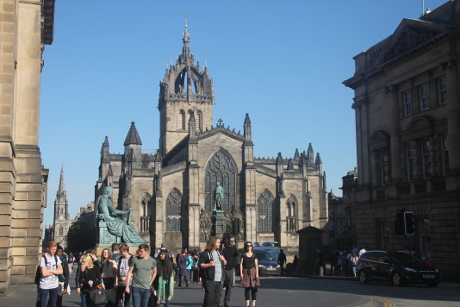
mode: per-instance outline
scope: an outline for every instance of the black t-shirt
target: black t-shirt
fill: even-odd
[[[222,251],[222,254],[225,258],[227,262],[228,263],[224,266],[224,270],[230,270],[234,269],[236,264],[235,261],[235,260],[237,256],[237,252],[236,245],[235,247],[234,245],[230,247],[226,246],[225,247]]]
[[[243,265],[243,269],[250,269],[255,267],[255,254],[253,253],[254,254],[250,257],[246,256],[246,253],[243,253],[242,257]]]

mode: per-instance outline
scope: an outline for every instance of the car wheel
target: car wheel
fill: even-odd
[[[366,272],[364,270],[360,270],[362,271],[359,271],[358,276],[361,283],[368,283],[368,280],[369,282]]]
[[[402,284],[402,279],[400,273],[396,272],[394,272],[392,276],[392,281],[393,285],[397,286],[401,286]]]
[[[437,287],[439,283],[435,281],[433,282],[427,282],[427,285],[430,287]]]

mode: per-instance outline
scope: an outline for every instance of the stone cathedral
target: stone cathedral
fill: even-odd
[[[107,185],[114,187],[113,204],[120,210],[133,209],[132,218],[135,228],[144,239],[157,248],[162,244],[173,251],[185,247],[203,249],[211,231],[214,190],[218,181],[224,189],[222,207],[225,217],[225,232],[234,235],[240,245],[246,240],[259,242],[276,241],[289,253],[297,253],[299,242],[297,231],[309,225],[323,230],[327,222],[327,204],[326,177],[322,170],[322,163],[319,153],[315,155],[310,143],[306,151],[300,152],[296,149],[292,158],[285,158],[279,152],[276,158],[257,158],[253,156],[252,125],[249,115],[242,115],[243,134],[223,125],[221,119],[213,126],[213,109],[214,101],[213,82],[206,67],[202,68],[190,52],[188,31],[185,27],[182,52],[178,57],[175,65],[170,65],[160,85],[158,108],[160,117],[160,131],[159,148],[156,154],[142,152],[142,142],[134,122],[132,122],[125,140],[123,154],[111,154],[108,137],[103,141],[99,171],[99,178],[96,185],[96,199]]]

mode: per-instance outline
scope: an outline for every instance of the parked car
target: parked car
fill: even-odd
[[[431,287],[436,287],[440,281],[440,277],[439,270],[426,264],[421,260],[408,253],[404,252],[391,251],[389,252],[375,250],[377,251],[369,251],[362,255],[357,265],[357,275],[361,283],[366,283],[373,279],[378,280],[386,280],[391,281],[395,286],[400,286],[404,283],[424,283]]]
[[[254,249],[254,252],[258,259],[259,273],[260,276],[265,275],[274,275],[278,276],[281,274],[281,270],[280,265],[278,265],[276,261],[267,251],[258,249]],[[236,271],[236,275],[239,275],[239,264],[241,256],[243,252],[243,249],[238,249],[238,256],[237,258],[238,268]]]
[[[253,245],[255,249],[264,250],[268,252],[272,258],[274,258],[276,262],[280,253],[280,249],[279,245],[277,241],[266,241],[268,242],[264,242],[261,244],[257,242],[254,242]]]
[[[264,250],[255,249],[254,252],[256,255],[258,259],[259,271],[259,275],[274,275],[279,276],[281,273],[281,269],[279,263],[278,265],[276,261],[270,254],[270,253]]]

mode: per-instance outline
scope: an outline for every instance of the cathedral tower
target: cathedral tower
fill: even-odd
[[[54,203],[54,241],[61,245],[62,247],[66,247],[65,237],[66,237],[70,221],[70,216],[68,212],[68,203],[66,195],[65,185],[64,180],[64,172],[62,167],[61,169],[59,187],[56,195],[56,199]]]
[[[189,33],[185,24],[182,53],[179,55],[175,65],[171,65],[167,69],[163,80],[160,84],[159,102],[158,107],[160,114],[160,153],[164,156],[183,139],[188,135],[188,123],[191,117],[194,117],[196,121],[196,131],[200,132],[210,128],[212,124],[214,97],[212,80],[208,75],[207,66],[201,71],[199,62],[195,63],[189,47]]]

